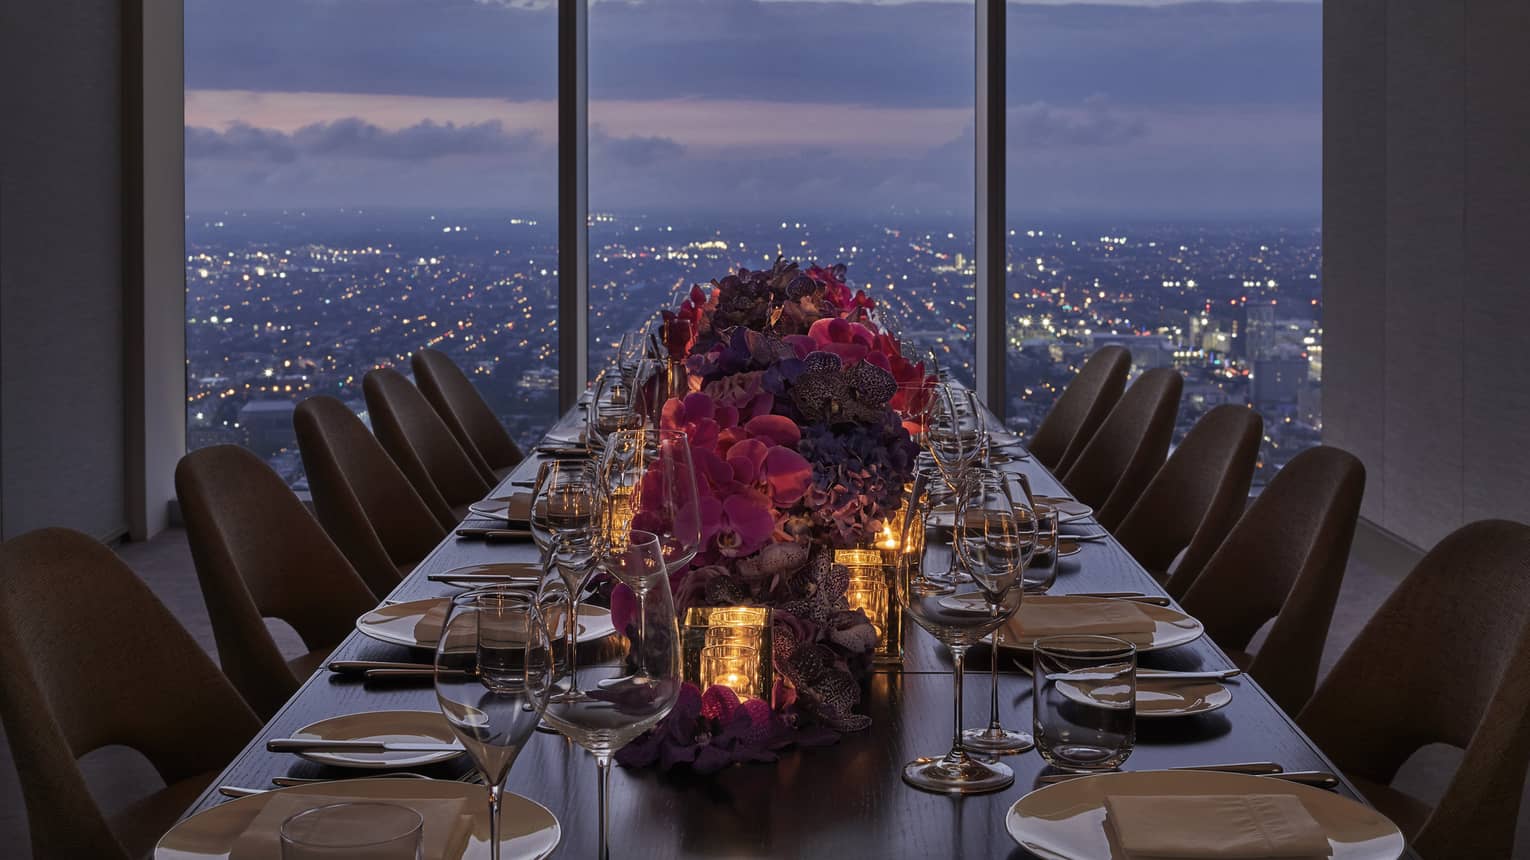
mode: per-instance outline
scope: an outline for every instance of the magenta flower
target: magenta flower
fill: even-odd
[[[725,557],[738,558],[750,555],[762,548],[771,539],[774,529],[774,518],[770,501],[767,497],[751,489],[743,489],[727,497],[716,511],[718,520],[714,538],[718,552]],[[707,532],[707,524],[703,522],[703,531]]]

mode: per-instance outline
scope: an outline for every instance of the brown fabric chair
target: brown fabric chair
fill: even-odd
[[[1334,447],[1319,446],[1298,454],[1276,474],[1193,581],[1177,574],[1168,581],[1169,594],[1178,596],[1185,611],[1202,621],[1208,634],[1287,711],[1295,714],[1310,696],[1316,681],[1321,655],[1347,563],[1365,484],[1365,469],[1355,457]],[[1245,653],[1252,638],[1273,617],[1274,622],[1257,655]]]
[[[1178,556],[1175,574],[1193,580],[1239,519],[1244,510],[1261,443],[1263,422],[1257,411],[1229,404],[1212,409],[1195,424],[1120,523],[1101,521],[1145,569],[1165,576]]]
[[[1442,540],[1422,560],[1370,620],[1299,715],[1298,722],[1379,810],[1397,822],[1419,855],[1433,860],[1471,860],[1509,857],[1513,852],[1517,817],[1530,753],[1530,609],[1530,525],[1489,519],[1464,526]],[[1412,753],[1433,742],[1465,748],[1464,758],[1437,805],[1433,807],[1388,785]]]
[[[1062,474],[1098,429],[1123,392],[1130,369],[1130,353],[1120,346],[1108,346],[1094,352],[1056,401],[1030,440],[1027,449],[1036,460],[1058,474]]]
[[[363,390],[374,431],[379,441],[446,529],[454,529],[467,515],[467,506],[485,497],[492,487],[420,391],[396,370],[385,368],[368,372],[363,379]]]
[[[193,556],[211,620],[223,669],[258,714],[268,719],[316,669],[353,628],[355,619],[377,605],[374,596],[319,524],[276,473],[249,451],[231,444],[201,449],[184,456],[176,469],[175,482]],[[277,618],[292,626],[310,652],[289,662],[284,658],[262,619]]]
[[[154,594],[107,547],[79,532],[51,527],[22,535],[0,545],[0,708],[26,804],[33,856],[40,858],[88,857],[121,860],[142,857],[260,728],[259,721],[222,673]],[[167,784],[109,819],[93,799],[77,760],[83,755],[109,745],[124,745],[144,755]]]
[[[1101,522],[1120,522],[1164,462],[1174,429],[1183,383],[1180,373],[1168,367],[1146,371],[1120,399],[1071,467],[1061,477],[1062,484],[1078,499],[1094,508]]]
[[[377,598],[383,599],[448,533],[361,420],[342,401],[325,395],[305,399],[294,411],[294,426],[318,519]]]
[[[424,348],[415,352],[411,358],[411,366],[419,389],[490,484],[498,484],[525,456],[468,377],[449,357],[440,351]]]

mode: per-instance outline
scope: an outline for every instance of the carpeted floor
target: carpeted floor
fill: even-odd
[[[1326,672],[1416,559],[1377,536],[1362,534],[1357,540],[1325,650],[1322,669]],[[138,572],[210,654],[217,654],[183,530],[171,530],[148,542],[124,545],[118,549],[125,561]],[[135,753],[121,749],[105,749],[87,756],[84,762],[94,792],[106,809],[118,809],[128,804],[145,786],[158,784],[153,770]],[[20,857],[28,853],[25,812],[8,745],[0,741],[0,845],[8,846],[6,856]],[[1459,760],[1459,752],[1448,748],[1428,748],[1407,765],[1397,781],[1396,786],[1431,802],[1443,788]],[[1517,857],[1530,858],[1530,801],[1522,805]],[[290,629],[277,629],[278,641],[293,654],[301,653],[300,644]]]

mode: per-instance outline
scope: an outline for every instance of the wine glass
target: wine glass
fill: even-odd
[[[548,566],[548,554],[556,537],[566,531],[581,531],[587,538],[595,515],[596,488],[592,467],[587,461],[571,459],[553,459],[540,463],[533,487],[529,524],[533,539],[541,554],[543,567]]]
[[[981,762],[967,754],[962,736],[962,684],[966,650],[1007,621],[1020,606],[1022,591],[1023,547],[1014,510],[1006,493],[994,491],[992,481],[966,480],[959,487],[952,542],[969,579],[962,582],[946,572],[934,573],[945,550],[938,533],[926,528],[918,558],[908,557],[908,587],[901,592],[904,606],[915,622],[950,648],[953,662],[954,720],[951,750],[942,756],[917,758],[904,767],[903,781],[922,790],[961,795],[994,791],[1012,785],[1015,775],[1005,764]],[[931,497],[926,493],[911,504],[928,505]]]
[[[930,407],[925,437],[927,447],[946,482],[953,490],[960,484],[966,470],[980,463],[985,446],[986,432],[975,396],[970,390],[952,385],[938,385],[935,390],[933,402]]]
[[[508,586],[491,586],[454,595],[436,650],[434,680],[438,704],[450,727],[466,748],[489,789],[491,856],[497,860],[500,854],[500,809],[504,783],[514,761],[535,728],[553,679],[552,655],[535,594]]]
[[[1013,754],[1027,751],[1036,745],[1029,733],[1004,728],[1000,719],[998,666],[1004,628],[1002,624],[992,632],[990,648],[990,673],[991,689],[989,725],[985,728],[963,730],[963,744],[966,748],[992,754]],[[1038,547],[1038,518],[1027,498],[1013,496],[1005,473],[990,469],[975,470],[972,480],[986,482],[982,492],[1002,495],[1010,500],[1016,516],[1016,534],[1021,543],[1022,593],[1027,589],[1023,572],[1029,565]]]
[[[659,429],[664,405],[670,399],[684,396],[686,392],[684,370],[681,363],[659,358],[643,358],[637,362],[634,376],[638,410],[646,427]]]
[[[696,475],[688,439],[683,430],[667,428],[620,431],[609,437],[598,467],[599,497],[605,510],[601,528],[609,534],[620,534],[624,529],[636,528],[655,533],[660,537],[666,566],[671,573],[678,571],[695,557],[701,546],[701,514]]]
[[[590,404],[587,431],[589,446],[593,449],[598,449],[604,445],[607,437],[612,433],[642,426],[642,418],[637,409],[638,403],[636,394],[624,373],[607,370],[597,381],[594,395]]]
[[[621,542],[611,543],[601,562],[624,585],[643,595],[629,618],[613,617],[619,628],[613,647],[602,650],[603,658],[577,664],[571,659],[556,660],[554,682],[566,693],[538,698],[545,722],[595,756],[598,774],[599,858],[609,858],[608,821],[609,774],[613,755],[668,714],[678,697],[681,686],[681,643],[673,598],[658,536],[641,530],[631,530]]]

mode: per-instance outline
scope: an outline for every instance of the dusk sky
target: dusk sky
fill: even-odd
[[[598,210],[804,217],[812,213],[972,212],[973,3],[793,2],[789,0],[602,0],[592,8],[590,30],[591,208]],[[549,213],[555,206],[555,19],[551,4],[532,0],[270,0],[257,4],[186,0],[187,205],[191,209],[369,206],[486,207]],[[1009,6],[1010,210],[1017,217],[1108,215],[1205,219],[1318,215],[1320,175],[1321,7],[1317,2],[1075,3],[1053,1]]]

